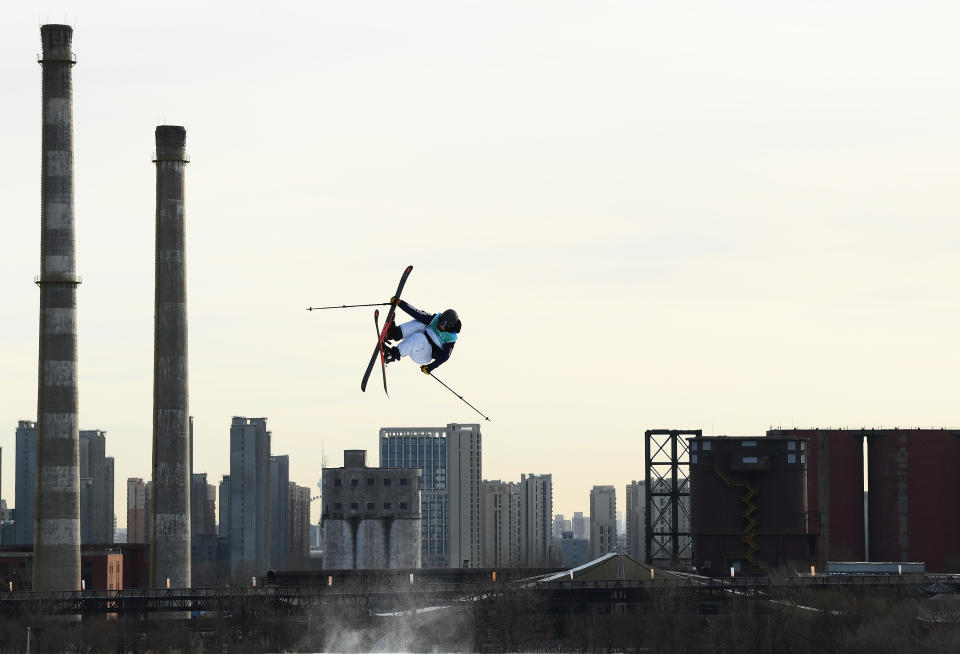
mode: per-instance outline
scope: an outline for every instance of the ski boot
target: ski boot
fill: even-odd
[[[401,356],[398,348],[384,345],[383,350],[385,363],[388,363],[399,360]]]
[[[384,337],[384,341],[399,341],[403,339],[403,335],[402,331],[400,327],[394,324],[392,324],[388,329]]]

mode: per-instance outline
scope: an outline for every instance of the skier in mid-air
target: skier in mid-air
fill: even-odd
[[[455,310],[448,309],[441,313],[433,314],[419,310],[401,299],[396,305],[414,319],[400,325],[392,324],[384,336],[383,352],[386,363],[396,361],[405,356],[410,356],[412,360],[419,364],[422,371],[427,375],[449,359],[461,328],[461,323]],[[388,345],[385,341],[400,341],[395,345]]]

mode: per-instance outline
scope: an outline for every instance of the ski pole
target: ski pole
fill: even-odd
[[[379,306],[387,306],[391,304],[388,302],[384,302],[380,303],[365,304],[343,305],[330,306],[316,307],[309,307],[305,310],[311,311],[315,310],[338,309]]]
[[[475,407],[467,401],[441,380],[431,373],[430,375],[429,375],[455,395],[487,421],[490,421],[490,418],[482,413]]]

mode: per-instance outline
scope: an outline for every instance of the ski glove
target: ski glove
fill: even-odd
[[[429,375],[430,375],[430,370],[428,365],[422,365],[420,368],[423,373]]]

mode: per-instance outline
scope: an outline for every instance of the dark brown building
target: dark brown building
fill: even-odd
[[[863,439],[866,432],[862,430],[821,429],[794,429],[790,430],[769,430],[767,437],[793,439],[802,438],[807,440],[807,487],[808,531],[815,539],[815,559],[818,570],[826,570],[826,561],[865,561],[867,557],[865,545],[864,510],[864,470]]]
[[[713,576],[729,576],[731,568],[746,574],[764,574],[777,568],[806,569],[812,561],[812,544],[808,532],[807,498],[806,494],[807,438],[779,438],[714,436],[689,438],[690,468],[691,533],[693,543],[693,564],[701,573]]]
[[[869,557],[871,561],[925,562],[927,572],[959,572],[960,568],[960,478],[956,471],[960,462],[960,430],[889,429],[867,431],[869,498]]]

